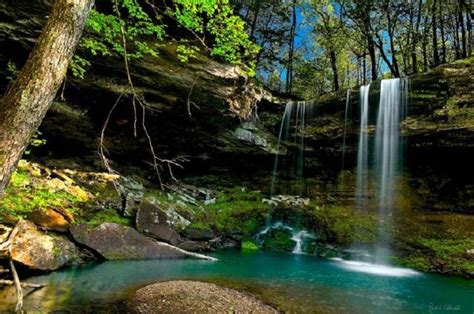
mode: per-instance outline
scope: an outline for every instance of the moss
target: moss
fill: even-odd
[[[102,210],[97,212],[93,215],[92,216],[87,218],[88,219],[83,218],[79,219],[77,223],[84,223],[92,226],[96,226],[101,224],[105,222],[111,223],[115,223],[123,225],[130,226],[131,223],[129,219],[125,217],[120,216],[118,212],[116,210],[108,208]]]
[[[262,244],[262,248],[266,250],[277,251],[291,252],[296,245],[296,241],[291,239],[292,235],[291,231],[287,229],[270,229],[265,235],[264,240]]]
[[[474,274],[474,265],[472,262],[472,255],[467,254],[467,250],[474,248],[474,239],[451,239],[419,238],[410,243],[411,247],[407,256],[399,258],[398,261],[402,265],[425,271],[439,269],[439,265],[432,264],[440,260],[446,264],[443,268],[443,270],[447,270],[453,273],[467,273]]]
[[[85,201],[83,193],[81,194],[71,193],[71,191],[66,191],[53,188],[47,181],[36,178],[30,173],[19,168],[12,176],[11,181],[4,196],[0,202],[0,208],[3,214],[11,215],[15,218],[24,217],[34,209],[44,209],[58,207],[65,208],[72,212],[76,212],[78,203]]]
[[[460,59],[453,62],[452,63],[452,64],[457,65],[469,67],[473,65],[474,63],[474,57],[468,57],[470,58]]]
[[[55,259],[59,258],[61,254],[61,249],[57,246],[56,245],[53,249],[53,255]]]
[[[243,241],[241,247],[242,250],[251,250],[256,251],[254,250],[259,250],[259,246],[254,242],[249,240],[245,241]]]
[[[266,212],[268,211],[268,206],[262,202],[262,197],[260,192],[249,192],[239,187],[225,190],[219,193],[214,204],[204,206],[202,211],[198,212],[193,226],[200,226],[203,228],[212,228],[219,232],[224,233],[241,232],[246,236],[250,236],[256,233],[264,221]]]
[[[369,244],[375,242],[376,238],[376,221],[375,217],[367,213],[357,213],[351,208],[336,206],[320,206],[311,205],[304,211],[310,221],[310,225],[312,225],[323,242],[335,243],[342,245],[353,243]]]

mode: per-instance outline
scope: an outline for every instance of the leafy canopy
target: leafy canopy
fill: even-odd
[[[86,34],[79,45],[83,51],[87,51],[92,57],[99,56],[126,55],[129,60],[142,58],[147,55],[154,57],[159,57],[158,46],[166,34],[166,26],[161,19],[165,15],[172,17],[178,25],[195,35],[206,39],[200,40],[209,50],[211,55],[222,59],[232,64],[242,66],[250,75],[254,74],[255,63],[253,61],[260,47],[252,43],[245,31],[245,23],[239,16],[235,15],[228,0],[172,0],[172,6],[160,11],[148,1],[128,0],[106,0],[107,7],[103,12],[96,9],[92,10],[86,25]],[[71,66],[72,74],[77,77],[84,77],[85,72],[90,63],[84,56],[76,55]],[[188,44],[180,44],[177,50],[179,60],[185,62],[198,51],[198,47]],[[151,15],[147,12],[152,11],[156,14]]]

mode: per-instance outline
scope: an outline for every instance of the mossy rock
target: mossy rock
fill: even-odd
[[[278,251],[291,252],[294,248],[297,242],[291,239],[292,235],[291,230],[283,228],[274,228],[276,229],[271,229],[264,235],[264,239],[261,247],[265,250]]]

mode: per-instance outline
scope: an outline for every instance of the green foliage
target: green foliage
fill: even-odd
[[[139,3],[135,0],[115,0],[113,7],[115,14],[100,13],[96,10],[92,10],[86,24],[86,30],[91,34],[83,39],[80,46],[87,49],[94,56],[109,56],[113,54],[123,55],[125,53],[123,40],[126,40],[127,52],[128,59],[136,59],[141,58],[146,55],[157,56],[156,43],[148,45],[147,39],[157,41],[163,38],[164,32],[164,27],[158,21],[147,14]]]
[[[195,57],[196,53],[198,52],[198,48],[194,46],[191,46],[179,45],[176,50],[177,55],[178,59],[182,62],[188,62],[189,58]]]
[[[86,24],[86,35],[81,39],[80,48],[92,57],[101,56],[126,55],[129,60],[142,58],[146,56],[158,57],[158,45],[164,37],[166,25],[162,21],[156,6],[146,2],[155,11],[155,16],[150,16],[143,5],[136,0],[115,0],[110,2],[103,12],[95,9],[91,11]],[[234,15],[233,9],[228,0],[205,0],[199,1],[175,0],[173,8],[169,8],[163,13],[174,17],[179,25],[200,36],[210,35],[210,52],[212,56],[220,57],[230,63],[243,66],[250,75],[254,75],[254,58],[259,48],[252,43],[245,31],[245,22],[238,16]],[[75,56],[70,68],[74,77],[83,78],[90,63],[85,56]],[[188,44],[178,46],[177,54],[180,61],[186,62],[198,51],[198,47]]]
[[[248,65],[247,70],[251,76],[255,75],[255,63],[253,60],[260,48],[251,41],[245,31],[245,22],[238,16],[234,15],[233,9],[228,0],[203,0],[199,1],[179,0],[175,0],[176,6],[175,11],[170,13],[174,16],[180,25],[190,30],[198,35],[210,34],[213,38],[213,44],[211,48],[211,55],[221,57],[228,62],[237,65],[245,65],[244,60],[248,60]]]
[[[47,141],[46,140],[45,138],[42,138],[42,133],[38,130],[36,130],[36,131],[33,135],[29,145],[26,150],[25,149],[24,155],[27,156],[30,154],[31,154],[31,148],[34,147],[39,147],[45,145]]]
[[[14,81],[19,71],[17,66],[14,62],[10,60],[7,64],[7,80],[11,82]]]
[[[70,69],[72,73],[73,77],[84,79],[84,77],[88,67],[92,64],[87,60],[78,55],[74,55],[69,66]]]

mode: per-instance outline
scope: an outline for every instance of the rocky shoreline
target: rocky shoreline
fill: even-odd
[[[250,294],[208,283],[195,281],[183,281],[170,281],[153,284],[142,288],[136,291],[134,295],[128,303],[128,308],[131,313],[221,313],[227,312],[238,313],[279,313],[276,309],[266,304]]]

